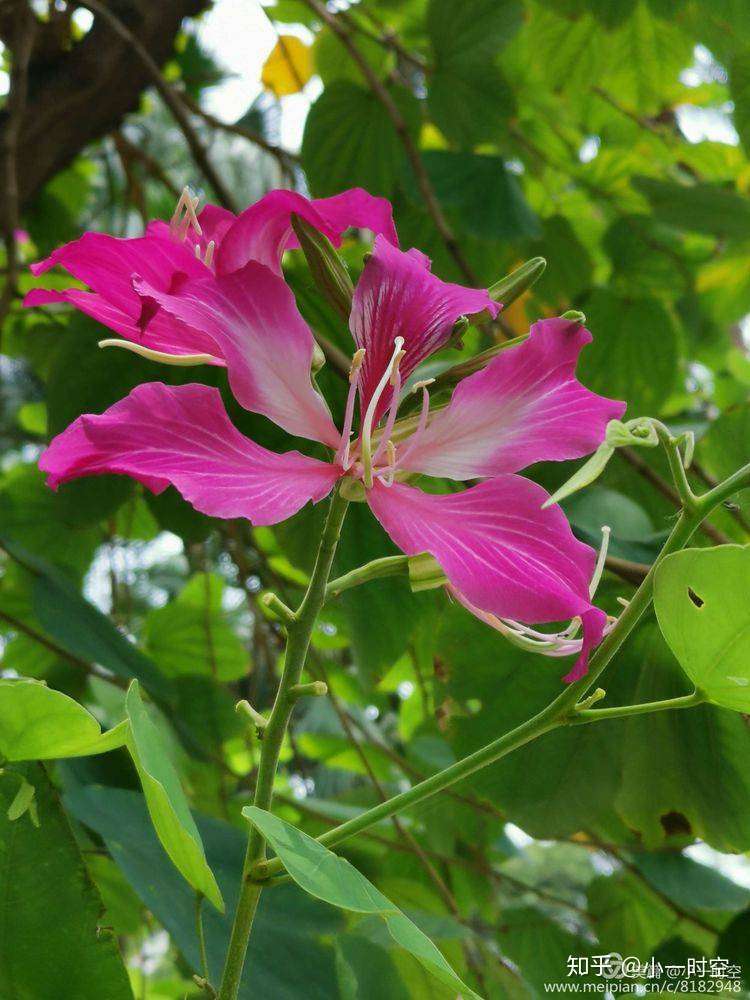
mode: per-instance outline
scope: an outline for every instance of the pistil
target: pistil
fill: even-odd
[[[394,348],[393,353],[377,386],[371,398],[364,417],[361,435],[361,450],[364,469],[363,478],[366,488],[371,488],[373,483],[372,439],[373,425],[378,404],[389,382],[397,377],[397,367],[403,355],[404,338],[399,336],[394,339]]]

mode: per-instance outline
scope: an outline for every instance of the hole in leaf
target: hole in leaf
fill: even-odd
[[[671,836],[692,835],[692,830],[689,820],[681,813],[673,811],[663,814],[660,818],[660,822],[667,836]]]
[[[694,605],[698,608],[702,608],[705,604],[704,600],[691,588],[689,586],[687,591],[689,598]]]

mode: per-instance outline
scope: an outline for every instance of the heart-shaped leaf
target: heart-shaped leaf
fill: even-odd
[[[689,549],[666,557],[655,575],[654,596],[655,608],[662,632],[685,672],[712,703],[741,712],[750,712],[750,605],[747,598],[747,585],[750,578],[750,546],[725,545],[710,549]]]

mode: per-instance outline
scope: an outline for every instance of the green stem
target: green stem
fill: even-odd
[[[688,480],[685,467],[680,449],[680,443],[663,423],[657,420],[651,420],[657,435],[666,452],[672,477],[684,511],[692,512],[697,510],[698,499],[693,492]]]
[[[196,918],[196,933],[198,938],[201,970],[202,975],[207,982],[210,978],[202,916],[202,905],[205,897],[200,893],[196,893],[195,920]]]
[[[681,513],[662,550],[611,632],[605,637],[591,658],[586,676],[571,684],[537,715],[464,759],[433,775],[404,792],[370,809],[320,836],[319,842],[329,847],[340,843],[403,810],[420,803],[432,795],[453,785],[538,737],[568,723],[577,703],[595,683],[650,605],[652,598],[655,571],[665,557],[683,547],[710,510],[734,491],[746,480],[750,482],[750,464],[744,469],[744,478],[731,477],[736,483],[727,493],[726,484],[697,499],[693,511]],[[271,877],[284,869],[277,858],[255,866],[255,876],[260,879]]]
[[[618,706],[599,709],[579,709],[569,720],[569,725],[577,725],[612,719],[624,718],[630,716],[691,707],[704,703],[706,699],[702,693],[696,690],[692,694],[668,699],[627,706]]]
[[[271,808],[274,781],[283,739],[296,701],[289,693],[299,682],[307,654],[315,621],[325,599],[326,587],[348,503],[337,489],[332,498],[308,588],[292,622],[288,626],[288,638],[283,671],[275,701],[265,728],[253,805],[265,810]],[[236,1000],[248,943],[262,887],[251,875],[252,868],[265,858],[265,841],[254,827],[250,834],[243,870],[242,882],[218,1000]]]
[[[342,592],[370,581],[396,575],[408,575],[409,559],[406,555],[397,555],[376,559],[345,574],[330,582],[326,588],[326,600],[339,596]]]

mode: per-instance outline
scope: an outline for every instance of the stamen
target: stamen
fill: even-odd
[[[202,230],[196,212],[200,199],[194,195],[189,187],[185,186],[178,200],[170,222],[170,233],[174,239],[183,242],[191,225],[197,235],[202,236]]]
[[[355,402],[359,376],[366,352],[364,348],[359,348],[353,356],[349,374],[349,383],[350,383],[345,412],[344,427],[342,433],[339,451],[341,455],[341,465],[346,472],[352,464],[349,457],[351,432],[352,428]]]
[[[123,339],[111,338],[98,341],[99,348],[114,347],[123,348],[145,358],[156,362],[174,366],[195,366],[212,362],[216,360],[209,354],[195,354],[175,355],[151,349],[137,343]]]
[[[215,241],[211,240],[207,245],[204,256],[203,255],[199,244],[195,244],[194,249],[196,258],[208,267],[211,266],[215,249]]]
[[[397,463],[403,468],[404,463],[413,452],[417,446],[421,437],[426,429],[429,415],[429,408],[430,398],[427,389],[435,380],[432,378],[416,382],[412,388],[412,392],[416,393],[421,389],[423,394],[421,411],[417,428],[407,441],[408,443],[406,448]]]
[[[394,443],[389,439],[387,443],[387,457],[388,463],[386,468],[383,473],[382,478],[384,485],[391,486],[394,480],[396,468],[396,452]]]
[[[371,488],[373,484],[371,443],[374,419],[378,403],[382,395],[394,374],[394,365],[397,365],[403,355],[402,348],[405,341],[403,337],[399,336],[394,339],[394,350],[391,358],[373,394],[364,417],[361,434],[362,446],[362,456],[364,467],[364,482],[367,489]]]
[[[610,540],[611,530],[610,526],[602,526],[602,540],[594,572],[589,589],[590,597],[593,599],[602,576]]]

